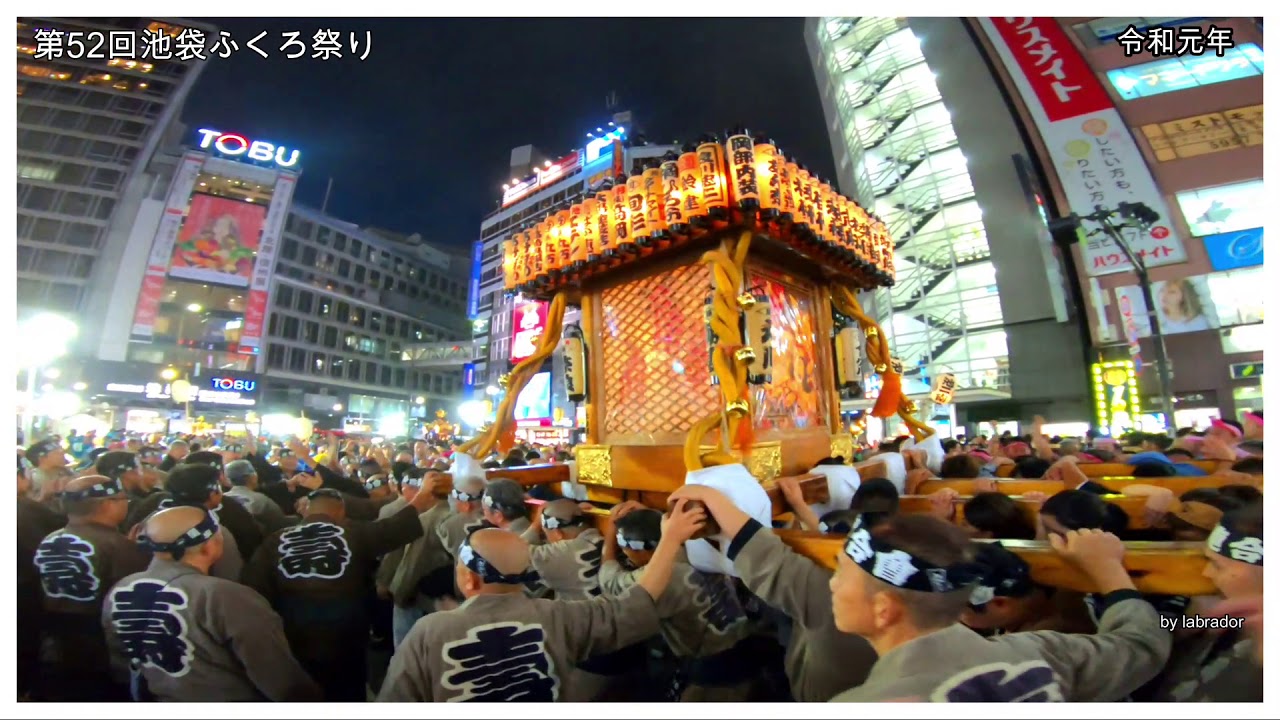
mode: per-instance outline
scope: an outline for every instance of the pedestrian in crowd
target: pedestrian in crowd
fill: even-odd
[[[320,700],[320,689],[291,654],[279,619],[259,593],[232,580],[211,576],[209,569],[221,559],[225,534],[210,511],[196,506],[179,506],[160,511],[146,520],[139,537],[155,557],[144,571],[127,576],[113,588],[100,617],[113,653],[132,669],[134,700],[202,702],[300,702]]]

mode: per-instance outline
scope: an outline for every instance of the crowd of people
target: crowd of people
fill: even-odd
[[[791,513],[775,518],[755,501],[760,488],[723,467],[706,470],[669,495],[665,511],[630,499],[610,506],[581,501],[571,447],[517,447],[479,460],[457,450],[457,443],[364,442],[327,435],[283,441],[189,437],[44,438],[18,451],[18,693],[32,701],[802,701],[1260,701],[1262,697],[1262,412],[1197,431],[1110,439],[1045,437],[1038,417],[1028,434],[925,441],[892,438],[813,468],[827,479],[829,500],[809,505],[794,478],[778,482]],[[1180,597],[1139,592],[1124,565],[1127,540],[1200,542],[1217,596]],[[1041,540],[1097,590],[1084,594],[1036,582],[1027,561],[1001,541]],[[1135,478],[1218,476],[1179,497],[1155,482],[1113,488],[1082,470],[1090,463],[1127,463]],[[772,530],[787,527],[844,538],[834,571],[793,550]],[[929,512],[900,512],[901,500],[937,478],[973,480],[977,490],[968,498],[944,488],[928,495]],[[1007,478],[1059,481],[1017,500],[1040,505],[1032,520],[998,486]],[[568,483],[521,485],[515,467],[565,463]],[[1135,531],[1115,495],[1142,497],[1143,529]],[[389,666],[379,668],[377,647],[390,653]]]

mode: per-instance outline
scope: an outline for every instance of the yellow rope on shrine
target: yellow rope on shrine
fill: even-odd
[[[712,369],[720,387],[724,408],[696,422],[690,430],[685,443],[684,454],[686,469],[692,471],[708,467],[741,462],[729,451],[734,445],[744,456],[750,451],[752,418],[747,379],[748,367],[755,357],[749,352],[743,352],[745,346],[740,321],[740,311],[754,303],[754,298],[743,293],[744,270],[753,232],[747,230],[736,241],[726,240],[719,249],[705,253],[700,261],[711,265],[714,283],[710,324],[718,342],[711,350]],[[701,450],[705,436],[717,427],[721,429],[720,449],[704,454]]]
[[[864,312],[856,296],[849,288],[835,285],[832,289],[832,300],[840,312],[855,318],[866,337],[866,352],[874,367],[875,372],[882,376],[882,388],[871,414],[876,417],[887,418],[896,413],[908,427],[918,443],[935,433],[933,429],[913,416],[918,410],[916,404],[901,392],[901,376],[893,371],[890,361],[891,353],[888,343],[880,326]]]
[[[479,459],[487,456],[514,427],[515,404],[520,393],[541,367],[546,358],[553,354],[561,339],[563,319],[567,303],[565,292],[559,292],[549,305],[546,325],[534,353],[516,365],[509,375],[503,376],[499,382],[506,390],[506,395],[499,405],[494,422],[486,432],[462,444],[458,450]]]

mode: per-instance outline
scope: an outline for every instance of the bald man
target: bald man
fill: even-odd
[[[127,661],[135,676],[135,699],[198,702],[299,702],[320,700],[320,690],[291,654],[279,618],[260,595],[243,585],[209,575],[209,570],[223,552],[223,532],[213,515],[202,507],[180,506],[159,511],[145,521],[139,539],[155,556],[147,570],[126,577],[110,591],[101,618],[114,659]]]
[[[343,493],[326,487],[308,495],[308,512],[298,526],[277,531],[267,538],[245,568],[243,582],[261,593],[281,616],[290,646],[307,671],[320,683],[329,702],[362,702],[366,700],[367,656],[364,650],[370,630],[369,608],[366,603],[378,557],[412,542],[424,534],[418,515],[436,503],[432,493],[417,493],[407,505],[389,518],[369,523],[348,521]]]
[[[48,681],[44,694],[48,699],[66,701],[120,700],[125,698],[123,676],[112,679],[108,676],[106,647],[99,620],[106,593],[119,579],[146,567],[146,555],[117,529],[128,511],[128,496],[119,479],[93,475],[72,479],[62,494],[62,503],[69,519],[66,527],[49,534],[37,547],[33,560],[41,581],[47,631],[53,647],[53,669],[43,678]]]
[[[705,522],[704,510],[679,503],[667,520],[663,539],[635,589],[623,598],[597,597],[581,603],[528,598],[522,589],[530,571],[529,546],[520,536],[494,528],[477,529],[458,549],[457,583],[467,600],[458,609],[430,614],[415,625],[396,652],[377,699],[387,702],[414,701],[546,702],[586,700],[586,693],[574,686],[570,668],[592,656],[615,651],[656,634],[659,625],[654,602],[666,588],[677,551]]]

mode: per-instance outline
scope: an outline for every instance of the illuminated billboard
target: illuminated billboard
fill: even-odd
[[[518,363],[534,354],[538,343],[544,331],[546,325],[548,305],[544,302],[533,301],[517,305],[513,311],[511,349],[510,358],[513,363]]]
[[[266,217],[266,207],[238,200],[197,193],[193,195],[188,213],[179,233],[168,272],[171,277],[242,287],[249,287],[262,228]]]

